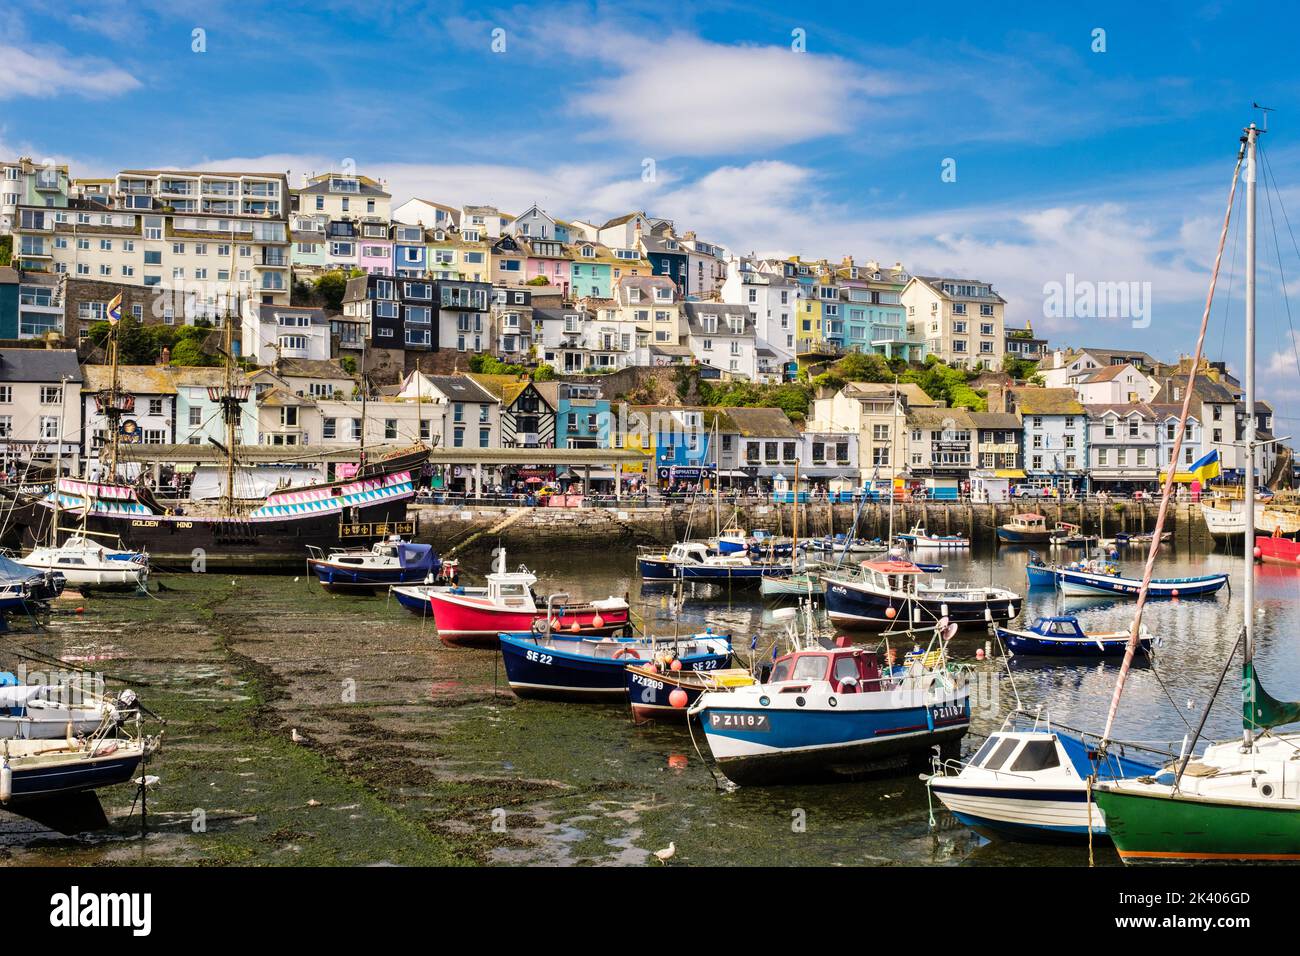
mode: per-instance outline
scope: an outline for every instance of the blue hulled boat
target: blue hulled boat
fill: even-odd
[[[1085,561],[1063,566],[1043,564],[1037,555],[1032,555],[1026,571],[1030,586],[1043,588],[1052,587],[1069,596],[1103,596],[1137,597],[1142,587],[1141,579],[1122,576],[1116,566],[1101,561]],[[1152,579],[1148,591],[1148,599],[1166,599],[1212,595],[1228,585],[1229,579],[1225,573],[1199,576]]]
[[[1129,632],[1088,633],[1083,631],[1075,616],[1038,617],[1028,630],[1019,630],[1000,627],[996,629],[997,635],[1013,653],[1029,655],[1073,656],[1106,656],[1123,654],[1129,641]],[[1152,637],[1145,632],[1139,635],[1140,648],[1149,652],[1152,645]]]
[[[916,564],[903,560],[865,561],[860,569],[845,568],[824,572],[826,608],[832,621],[847,627],[876,628],[928,626],[942,619],[963,626],[984,626],[992,622],[1012,620],[1019,612],[1022,597],[1007,589],[991,586],[967,585],[937,581],[922,583],[917,580],[923,572]]]
[[[373,591],[396,584],[417,583],[438,572],[441,567],[441,561],[431,545],[408,542],[394,537],[375,544],[369,549],[333,549],[326,556],[317,548],[309,547],[308,568],[327,590],[354,591]]]
[[[763,576],[784,577],[793,572],[791,560],[772,562],[755,561],[746,553],[719,555],[711,553],[704,544],[697,542],[682,542],[673,545],[667,552],[655,549],[643,551],[638,557],[638,569],[643,579],[650,581],[668,581],[685,580],[718,583],[748,583],[758,584]]]
[[[905,665],[882,668],[876,652],[849,646],[801,648],[776,660],[767,682],[702,693],[690,712],[699,715],[713,757],[722,773],[738,785],[767,784],[845,778],[925,761],[933,747],[955,752],[970,723],[969,691],[964,676],[942,664],[942,655],[931,665],[922,657]]]
[[[710,631],[679,638],[574,638],[533,633],[501,633],[498,637],[509,686],[520,697],[566,700],[609,700],[624,697],[627,692],[626,667],[669,657],[680,661],[682,670],[715,670],[727,667],[731,657],[731,642],[729,636],[715,635]]]

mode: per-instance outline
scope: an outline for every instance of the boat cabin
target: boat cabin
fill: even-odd
[[[1032,633],[1055,638],[1072,638],[1087,639],[1087,635],[1082,630],[1076,617],[1063,616],[1063,617],[1038,617],[1029,629]]]
[[[1004,527],[1027,531],[1048,531],[1047,520],[1043,515],[1035,513],[1017,513]]]
[[[921,568],[910,561],[889,559],[891,560],[863,561],[861,567],[869,582],[875,586],[893,593],[915,594],[919,575],[923,573]]]
[[[704,544],[697,542],[681,542],[673,544],[666,559],[672,562],[689,563],[703,563],[710,553]]]
[[[533,587],[537,580],[534,575],[525,571],[493,573],[487,576],[487,598],[495,606],[510,610],[529,611],[537,610],[536,598]]]
[[[394,567],[406,569],[432,569],[436,556],[431,545],[403,541],[401,538],[393,537],[374,544],[369,550],[353,549],[331,551],[328,561],[341,566],[364,567]]]
[[[767,683],[785,685],[778,689],[780,693],[804,691],[813,682],[824,681],[830,683],[835,693],[842,694],[879,689],[881,674],[878,656],[875,652],[856,648],[797,650],[777,659]]]

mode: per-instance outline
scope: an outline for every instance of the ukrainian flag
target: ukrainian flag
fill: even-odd
[[[1192,476],[1203,484],[1220,475],[1220,456],[1216,448],[1192,464],[1189,469]]]
[[[115,325],[121,320],[121,314],[122,294],[118,293],[108,304],[107,313],[108,320],[111,325]]]

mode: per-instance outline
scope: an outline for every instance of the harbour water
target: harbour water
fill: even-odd
[[[632,726],[626,706],[517,701],[505,687],[496,652],[444,648],[426,623],[382,597],[331,596],[305,576],[211,574],[161,574],[162,590],[150,597],[106,596],[59,604],[46,627],[0,638],[0,664],[13,668],[18,647],[33,648],[105,673],[113,687],[126,683],[168,720],[163,750],[147,767],[161,782],[149,795],[149,838],[142,841],[129,787],[102,793],[111,829],[78,838],[59,837],[0,814],[0,854],[10,864],[364,864],[646,864],[654,850],[676,843],[675,863],[723,865],[1087,865],[1087,850],[988,843],[952,820],[914,776],[832,785],[736,789],[718,786],[682,726]],[[1233,586],[1216,597],[1149,604],[1145,626],[1158,637],[1157,666],[1136,668],[1121,707],[1116,737],[1178,744],[1196,720],[1241,624],[1243,559],[1220,553],[1170,554],[1159,561],[1160,577],[1229,570]],[[577,548],[509,553],[509,565],[525,564],[539,576],[539,594],[562,590],[587,597],[629,594],[650,631],[704,629],[731,634],[744,657],[755,634],[762,657],[778,632],[755,589],[689,591],[676,617],[665,591],[640,589],[631,548]],[[975,661],[988,635],[972,631],[955,638],[951,651],[977,669],[973,731],[987,734],[1017,700],[1065,724],[1100,732],[1118,671],[1115,664],[1013,661],[1014,689],[1001,659]],[[1271,565],[1255,571],[1259,585],[1258,663],[1265,685],[1280,698],[1300,697],[1300,574]],[[1000,584],[1024,592],[1025,549],[935,554],[949,580]],[[1071,598],[1030,591],[1022,622],[1041,614],[1078,613],[1086,629],[1122,630],[1131,618],[1133,603]],[[1233,672],[1207,726],[1211,738],[1234,736],[1240,727]],[[468,570],[486,569],[490,557],[483,551],[464,558]],[[1137,575],[1143,554],[1134,548],[1119,563]],[[1118,863],[1109,848],[1100,848],[1097,863]]]

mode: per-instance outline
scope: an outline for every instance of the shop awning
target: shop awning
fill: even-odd
[[[997,478],[1014,479],[1025,479],[1027,476],[1023,470],[1015,469],[998,469],[993,472],[993,477]]]

